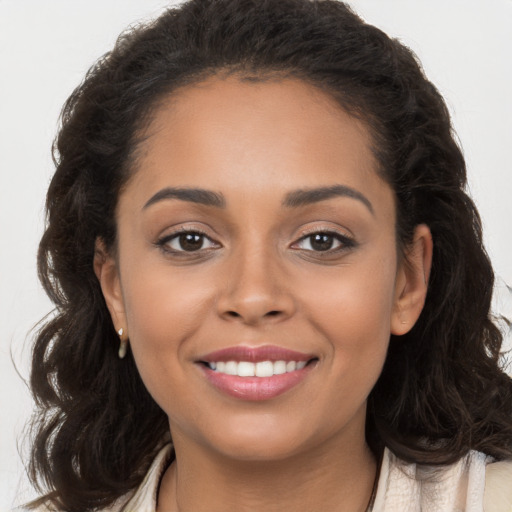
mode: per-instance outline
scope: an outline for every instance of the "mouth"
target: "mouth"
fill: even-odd
[[[267,400],[278,396],[292,389],[306,378],[319,360],[316,356],[271,346],[258,347],[260,348],[240,347],[234,347],[211,353],[197,361],[208,382],[223,393],[239,399],[256,401]]]
[[[314,359],[307,361],[287,361],[283,360],[273,361],[268,360],[255,363],[248,361],[232,361],[202,362],[212,371],[227,375],[235,375],[241,377],[257,377],[262,378],[275,376],[293,372],[298,370],[302,370],[306,365],[312,363]]]

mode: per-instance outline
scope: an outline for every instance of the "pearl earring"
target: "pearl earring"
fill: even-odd
[[[123,338],[123,334],[124,332],[123,328],[120,328],[117,332],[120,338],[120,344],[118,352],[118,358],[123,359],[126,355],[127,350],[128,340],[127,338]]]

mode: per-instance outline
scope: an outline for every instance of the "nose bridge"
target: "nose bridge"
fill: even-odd
[[[226,263],[227,268],[224,284],[219,302],[219,312],[224,318],[235,319],[251,324],[285,318],[292,314],[294,307],[293,300],[283,275],[283,266],[279,259],[278,250],[270,243],[266,243],[256,234],[246,233],[242,240],[234,249],[229,259]]]

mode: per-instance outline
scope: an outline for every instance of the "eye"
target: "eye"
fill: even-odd
[[[218,247],[218,244],[202,233],[197,231],[184,231],[167,236],[158,241],[157,244],[167,251],[174,252],[196,252],[202,250]]]
[[[316,232],[303,237],[298,242],[294,244],[294,248],[309,251],[319,252],[336,251],[336,249],[353,247],[354,243],[351,239],[337,233],[327,232]]]

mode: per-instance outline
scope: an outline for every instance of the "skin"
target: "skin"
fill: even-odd
[[[236,77],[216,78],[180,90],[160,106],[141,146],[135,172],[118,199],[118,253],[108,255],[99,239],[95,266],[116,330],[123,327],[142,378],[152,396],[168,415],[177,458],[162,477],[157,510],[195,512],[277,510],[313,511],[366,510],[377,466],[364,438],[366,400],[382,369],[391,333],[401,335],[414,326],[424,304],[432,252],[432,240],[427,226],[419,225],[406,255],[408,264],[397,253],[394,191],[377,175],[377,163],[371,150],[372,141],[364,124],[345,113],[329,96],[308,84],[292,79],[245,82]],[[241,400],[222,393],[206,380],[196,360],[208,352],[238,345],[254,347],[270,344],[311,354],[318,358],[305,379],[281,396],[258,402]],[[221,208],[168,197],[145,204],[165,187],[200,187],[223,195],[225,207]],[[291,207],[282,204],[289,192],[337,185],[351,188],[365,199],[337,195],[311,204]],[[204,232],[204,243],[198,251],[182,251],[178,238],[168,239],[180,229]],[[319,252],[307,237],[313,232],[333,233],[333,249]],[[167,236],[166,245],[157,244]]]

